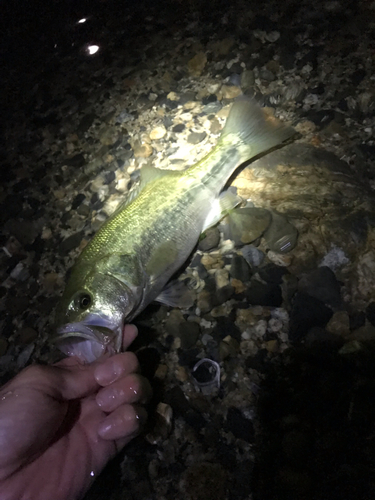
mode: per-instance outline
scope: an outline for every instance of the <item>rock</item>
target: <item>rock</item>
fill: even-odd
[[[207,135],[206,132],[202,131],[204,132],[194,132],[190,133],[187,139],[187,143],[195,145],[201,142],[205,139]]]
[[[185,126],[184,124],[180,123],[181,124],[176,124],[172,129],[173,132],[176,133],[180,133],[184,131],[186,127]]]
[[[212,499],[219,500],[225,500],[227,497],[227,471],[219,464],[208,462],[199,462],[193,465],[192,465],[184,472],[182,481],[180,483],[179,488],[183,499],[184,498],[194,500]]]
[[[234,241],[235,245],[239,246],[253,242],[265,232],[271,222],[271,213],[266,209],[251,207],[244,207],[246,208],[233,209],[228,215],[229,237]]]
[[[369,341],[374,341],[375,339],[375,328],[372,324],[368,323],[365,324],[365,325],[355,330],[348,335],[346,336],[345,340],[350,341],[364,342]]]
[[[205,54],[202,52],[198,52],[193,58],[188,61],[188,70],[191,76],[199,76],[202,74],[203,70],[204,69],[207,62],[207,58]]]
[[[239,330],[243,331],[250,326],[254,326],[258,321],[258,317],[254,314],[253,309],[254,308],[250,308],[246,309],[237,309],[236,314],[236,325],[241,329]]]
[[[32,221],[21,220],[9,219],[3,227],[12,235],[23,245],[30,245],[34,242],[40,231],[37,228],[34,222]]]
[[[228,86],[230,85],[223,85],[217,94],[217,99],[220,101],[224,99],[233,99],[237,97],[242,94],[242,91],[240,87],[234,85]]]
[[[255,76],[253,70],[245,70],[241,75],[241,87],[243,91],[249,90],[250,89],[254,86],[255,82]]]
[[[71,207],[72,210],[76,210],[86,198],[86,195],[82,193],[78,193],[73,200]]]
[[[339,311],[335,312],[327,324],[325,328],[326,328],[327,332],[344,337],[350,334],[350,325],[349,314],[345,311]]]
[[[236,438],[241,439],[250,443],[254,443],[254,429],[252,421],[244,416],[243,412],[239,409],[235,407],[231,407],[228,409],[225,427],[225,431],[230,431]]]
[[[245,282],[249,281],[252,275],[251,269],[244,257],[238,254],[234,254],[232,260],[230,270],[229,272],[232,278]]]
[[[155,445],[159,444],[163,442],[167,439],[171,432],[172,428],[172,424],[173,410],[169,405],[159,401],[156,410],[153,416],[154,418],[152,431],[146,434],[145,438],[150,444]]]
[[[236,294],[240,294],[245,291],[247,287],[246,286],[241,280],[238,280],[234,278],[232,278],[230,282],[230,283],[234,289],[234,293]]]
[[[160,125],[161,126],[156,127],[151,131],[149,135],[151,140],[158,140],[162,138],[166,135],[166,131],[165,127]]]
[[[23,282],[27,281],[30,276],[29,271],[23,262],[19,262],[10,273],[10,277],[15,280],[21,282]]]
[[[270,82],[274,81],[276,77],[275,76],[272,71],[264,67],[260,69],[259,75],[260,79]]]
[[[267,258],[273,263],[277,266],[285,267],[289,267],[292,264],[293,260],[293,256],[289,254],[282,254],[269,250],[267,253]]]
[[[218,269],[215,273],[215,280],[217,289],[219,289],[228,285],[229,283],[229,274],[227,270],[225,269]]]
[[[229,283],[228,284],[217,289],[216,294],[216,300],[218,304],[221,304],[225,302],[231,298],[234,292],[234,290],[233,286]]]
[[[290,314],[290,340],[293,341],[299,340],[305,336],[312,327],[324,327],[331,318],[333,314],[332,310],[321,301],[303,292],[297,292],[292,302],[292,308]]]
[[[287,217],[272,211],[272,221],[264,236],[268,246],[273,251],[283,253],[291,251],[296,246],[298,237],[298,230],[293,225],[289,223]]]
[[[58,250],[59,254],[63,256],[67,255],[68,253],[79,246],[84,236],[84,231],[80,231],[68,237],[60,243]]]
[[[271,353],[275,353],[279,351],[278,339],[274,339],[265,342],[265,347],[267,351]]]
[[[211,292],[207,291],[209,290],[204,289],[203,291],[198,294],[197,301],[197,306],[198,308],[201,312],[203,314],[207,313],[214,307],[215,303],[215,299]]]
[[[198,245],[198,249],[204,252],[206,252],[218,246],[220,241],[220,233],[217,227],[213,227],[206,230],[201,237],[201,238]]]
[[[262,263],[264,259],[265,255],[264,252],[263,252],[252,245],[245,245],[241,250],[241,252],[245,259],[251,267],[259,267]]]
[[[220,360],[222,361],[226,359],[231,356],[235,356],[238,354],[239,350],[239,343],[235,339],[230,336],[226,336],[220,343],[219,346],[219,352]]]
[[[247,299],[249,304],[276,307],[280,307],[282,303],[282,296],[280,286],[273,284],[265,284],[253,279],[250,285],[247,289],[245,293]]]
[[[77,168],[83,167],[86,163],[86,160],[83,154],[80,153],[64,160],[64,165],[71,166]]]
[[[185,320],[181,311],[181,310],[177,309],[173,309],[166,320],[165,325],[166,332],[167,331],[170,335],[177,336],[181,323],[182,325],[185,321]]]
[[[334,272],[328,266],[322,266],[301,277],[298,283],[298,290],[302,292],[306,293],[315,298],[334,308],[340,307],[342,303],[341,292],[341,285],[337,279]]]
[[[178,325],[178,335],[181,341],[181,349],[189,349],[195,345],[200,335],[200,328],[198,323],[193,322],[189,321],[188,322],[184,321]]]
[[[146,143],[142,143],[138,140],[133,143],[132,149],[136,158],[146,158],[152,155],[153,151],[153,150],[152,146]]]

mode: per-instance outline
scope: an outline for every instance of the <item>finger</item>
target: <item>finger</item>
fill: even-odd
[[[136,326],[132,324],[127,324],[124,326],[123,335],[123,343],[122,347],[125,352],[133,341],[134,341],[138,334],[138,330]]]
[[[100,390],[96,396],[97,403],[101,410],[107,412],[111,412],[123,404],[139,403],[144,404],[151,398],[152,392],[151,386],[147,379],[137,374],[130,374],[129,376],[123,377],[104,388]]]
[[[126,353],[121,353],[104,360],[100,365],[95,368],[95,378],[98,384],[102,386],[106,386],[123,376],[134,372],[139,369],[139,365],[138,360],[135,354],[131,352],[124,352]]]
[[[108,440],[115,440],[133,437],[138,434],[147,418],[147,412],[143,407],[135,405],[123,405],[107,416],[98,428],[98,433],[101,438]]]

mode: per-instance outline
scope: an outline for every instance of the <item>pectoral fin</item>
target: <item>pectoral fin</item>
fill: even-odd
[[[191,307],[194,304],[195,296],[194,292],[188,288],[188,287],[183,281],[175,280],[171,280],[166,286],[163,290],[155,300],[156,301],[161,303],[172,307],[187,308]]]

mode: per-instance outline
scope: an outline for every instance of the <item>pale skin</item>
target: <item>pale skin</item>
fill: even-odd
[[[149,382],[137,373],[139,368],[136,356],[130,352],[125,352],[109,357],[105,357],[86,366],[75,358],[68,358],[52,366],[32,366],[25,369],[0,389],[0,484],[1,500],[79,500],[91,486],[96,477],[110,460],[140,431],[147,414],[142,405],[150,398],[151,390]],[[124,329],[123,349],[126,350],[138,333],[135,325],[126,325]]]

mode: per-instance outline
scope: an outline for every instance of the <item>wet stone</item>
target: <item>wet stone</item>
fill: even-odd
[[[258,270],[258,273],[261,278],[268,283],[277,284],[281,284],[283,281],[283,277],[287,272],[287,270],[283,267],[277,266],[271,263],[266,265]]]
[[[185,127],[185,125],[183,124],[176,124],[172,129],[173,132],[176,133],[180,133],[184,131]]]
[[[76,195],[72,203],[72,207],[71,205],[72,210],[76,210],[86,198],[86,195],[82,193],[80,193]]]
[[[340,307],[342,303],[341,294],[341,284],[337,279],[334,272],[328,266],[322,266],[307,274],[300,279],[298,283],[298,290],[308,294],[317,299],[334,308]]]
[[[84,236],[84,231],[80,231],[70,236],[61,242],[59,246],[59,254],[63,256],[66,255],[72,250],[78,247],[80,244]]]
[[[234,254],[232,260],[230,270],[230,274],[232,278],[245,282],[249,281],[252,275],[252,273],[249,265],[245,258],[238,254]]]
[[[203,52],[198,52],[193,58],[188,61],[188,67],[189,73],[193,76],[200,76],[205,66],[207,61],[207,57],[206,56]]]
[[[252,245],[245,245],[241,250],[241,252],[245,259],[251,267],[259,267],[262,263],[264,259],[265,255],[264,252],[263,252]]]
[[[181,349],[178,350],[179,363],[183,366],[185,366],[190,369],[192,369],[197,362],[198,360],[198,356],[201,352],[202,351],[198,348],[193,347],[193,348],[185,350]]]
[[[217,227],[213,227],[208,229],[203,233],[203,237],[200,240],[198,245],[198,249],[204,252],[206,252],[212,249],[217,247],[220,241],[220,233]]]
[[[232,297],[234,293],[234,287],[230,284],[226,284],[228,285],[223,286],[216,291],[216,295],[217,303],[220,304],[224,303]]]
[[[230,212],[228,216],[229,224],[229,231],[230,237],[234,242],[236,246],[239,246],[250,243],[254,241],[263,234],[270,224],[271,222],[271,213],[266,209],[251,207],[244,207],[246,208],[235,209]]]
[[[331,318],[333,314],[332,310],[321,301],[303,292],[297,292],[292,302],[292,308],[290,314],[290,330],[289,335],[291,341],[296,341],[302,339],[312,327],[324,327]]]
[[[193,500],[213,499],[218,500],[225,500],[227,497],[227,472],[221,465],[209,462],[199,462],[189,467],[184,474],[180,486],[180,490],[183,495],[183,498],[187,498]]]
[[[38,231],[35,225],[32,221],[10,219],[5,225],[5,229],[9,231],[22,245],[29,245],[33,243],[38,234]]]
[[[269,248],[273,251],[283,253],[288,252],[294,248],[297,243],[298,235],[298,231],[288,220],[285,216],[272,212],[272,221],[269,227],[265,233],[264,237]]]
[[[200,328],[198,323],[192,322],[184,322],[179,325],[178,330],[178,335],[181,341],[181,349],[189,349],[195,345],[200,335]]]
[[[260,282],[256,280],[252,280],[250,285],[247,289],[245,293],[246,298],[251,305],[257,305],[275,307],[280,307],[282,303],[282,296],[280,286],[273,284],[265,284]]]
[[[242,411],[234,407],[228,409],[225,428],[228,431],[232,432],[235,437],[251,443],[254,441],[254,429],[252,421],[244,416]]]
[[[203,131],[204,132],[194,132],[190,133],[187,139],[187,142],[190,144],[196,145],[204,140],[207,134]]]
[[[78,168],[83,166],[86,164],[86,160],[83,154],[80,153],[73,156],[64,160],[64,164],[68,166],[70,166]]]
[[[349,335],[350,331],[350,325],[349,314],[345,311],[336,311],[333,315],[327,324],[326,327],[327,332],[337,335],[344,336],[342,337]]]
[[[241,88],[245,91],[253,87],[253,86],[255,82],[255,76],[253,70],[245,70],[241,75]]]

